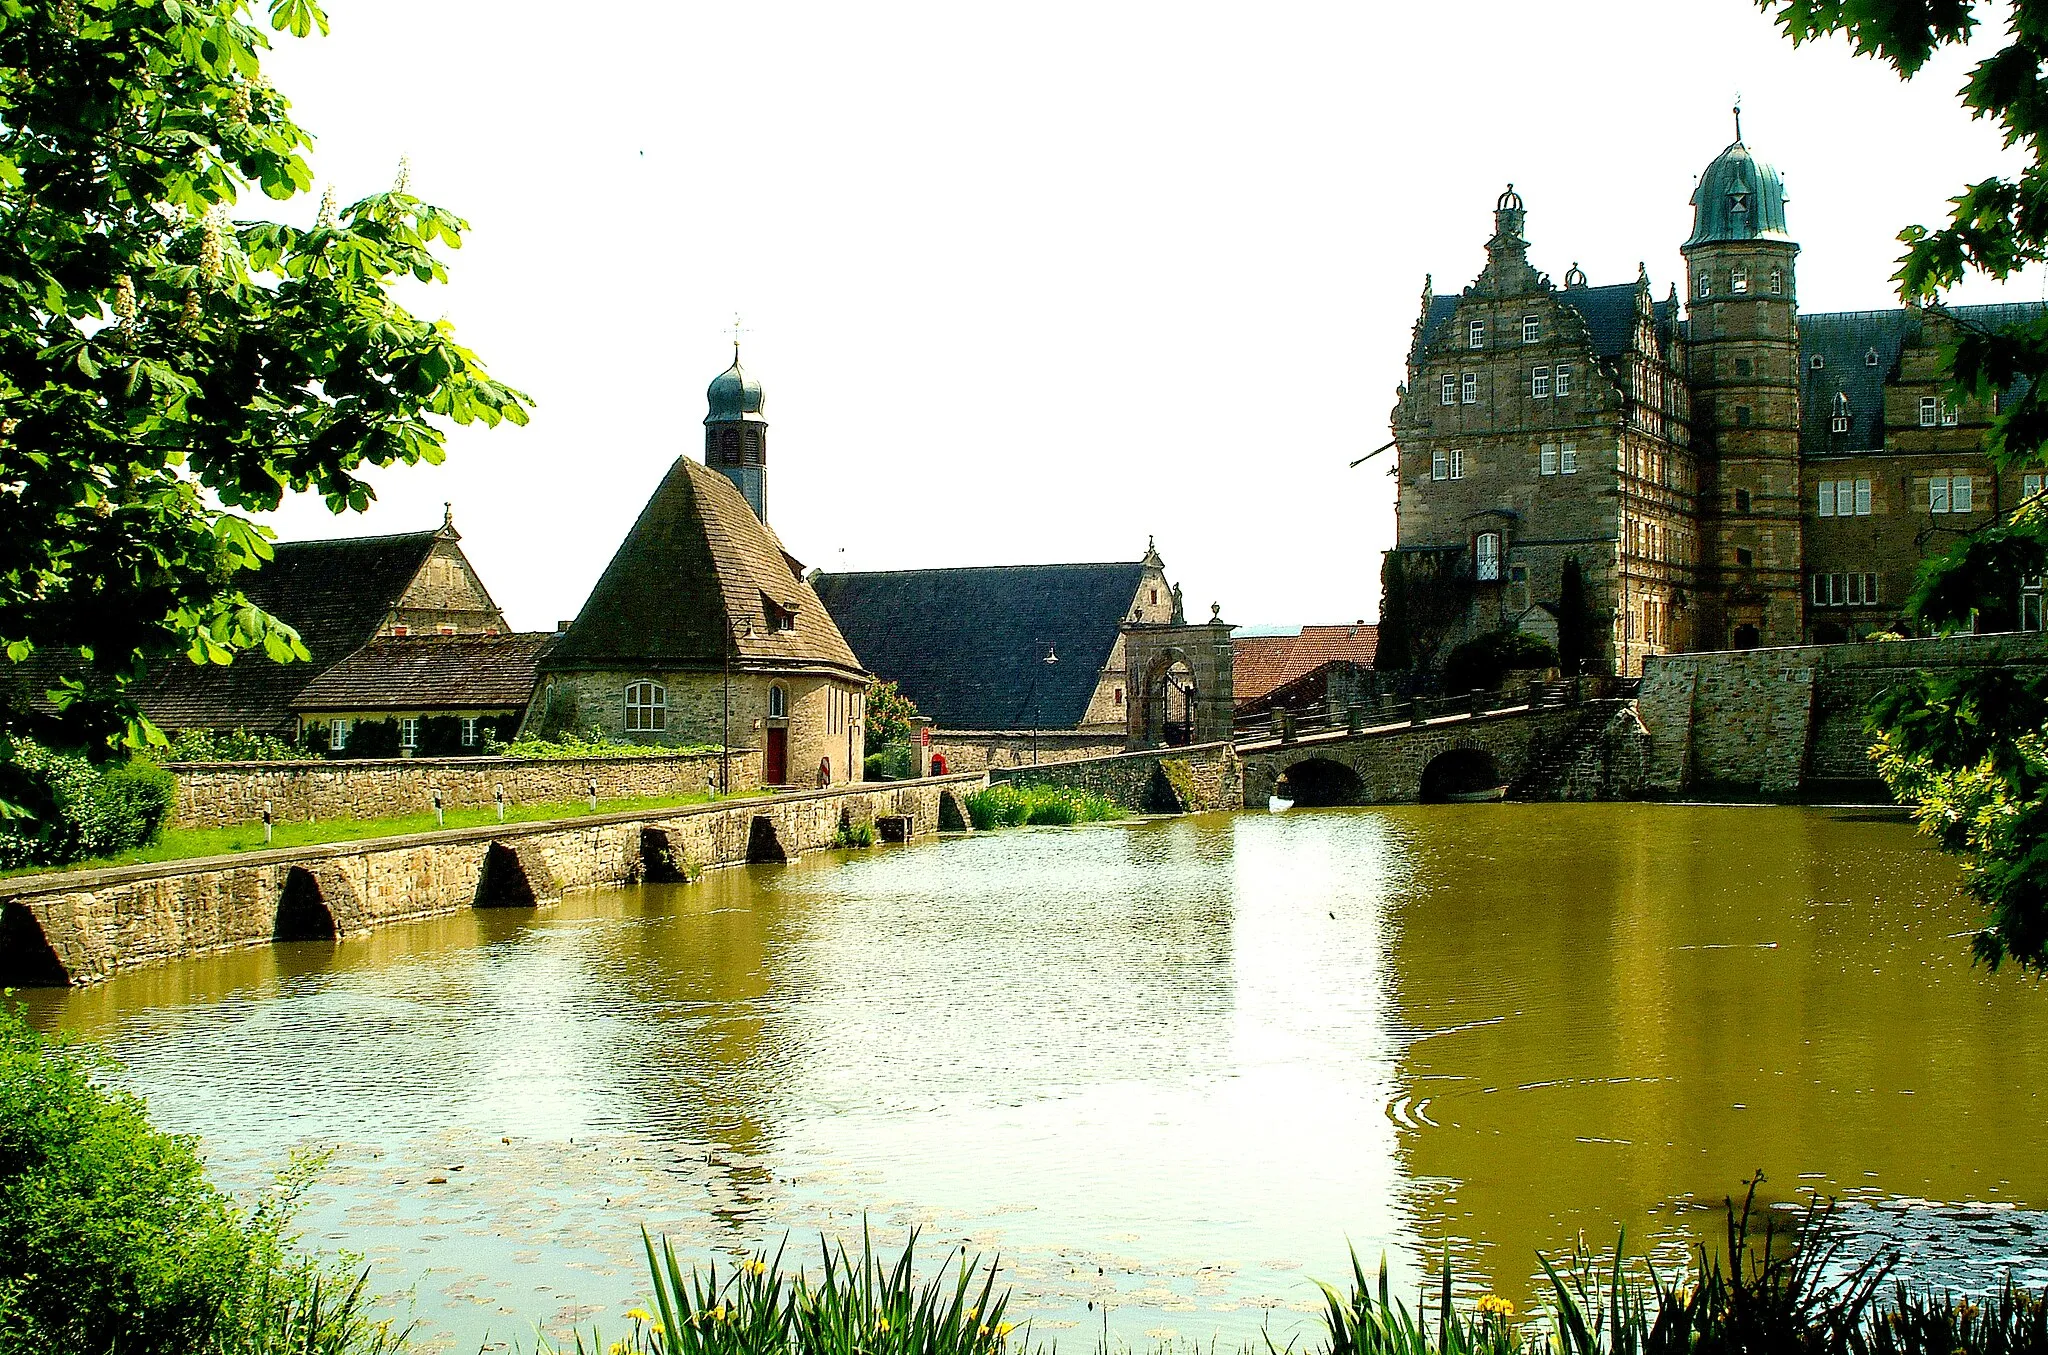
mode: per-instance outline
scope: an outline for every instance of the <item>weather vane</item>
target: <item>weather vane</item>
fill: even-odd
[[[735,350],[735,357],[737,358],[740,342],[743,335],[752,331],[743,327],[741,315],[736,312],[731,330],[733,343]]]

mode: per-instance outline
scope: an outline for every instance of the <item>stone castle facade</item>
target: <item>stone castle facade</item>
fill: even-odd
[[[1737,137],[1700,175],[1685,256],[1687,294],[1656,297],[1645,269],[1632,283],[1592,287],[1574,264],[1559,287],[1529,262],[1524,202],[1511,186],[1497,201],[1485,269],[1460,295],[1437,296],[1427,284],[1392,422],[1398,451],[1397,541],[1419,662],[1440,657],[1460,641],[1500,627],[1557,639],[1567,561],[1578,562],[1599,666],[1633,676],[1649,654],[1840,641],[1905,627],[1900,613],[1920,560],[2042,490],[2039,476],[1997,473],[1979,448],[1993,403],[1953,399],[1939,378],[1940,352],[1961,327],[1998,327],[2039,314],[2039,305],[1916,308],[1802,315],[1781,178]],[[2041,628],[2039,581],[1984,628]]]

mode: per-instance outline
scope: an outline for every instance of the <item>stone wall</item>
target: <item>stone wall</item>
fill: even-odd
[[[1242,809],[1244,802],[1241,767],[1232,745],[1223,742],[1126,753],[1049,764],[989,770],[989,780],[1022,786],[1041,785],[1068,787],[1104,797],[1128,808],[1145,812],[1199,812]]]
[[[1661,794],[1735,792],[1782,798],[1828,793],[1883,794],[1866,754],[1870,741],[1861,724],[1872,698],[1906,674],[1917,670],[2013,664],[2048,665],[2048,641],[2036,633],[1781,648],[1659,656],[1647,665],[1637,709],[1649,737],[1647,788]]]
[[[949,771],[967,772],[1016,767],[1116,755],[1126,751],[1127,743],[1122,725],[1106,730],[1067,729],[1039,732],[1035,737],[1032,731],[933,731],[931,749],[934,754],[943,754]]]
[[[789,859],[829,845],[843,822],[872,824],[879,839],[908,840],[961,821],[959,797],[985,784],[983,776],[966,775],[871,787],[853,786],[749,801],[442,832],[188,861],[17,877],[0,882],[0,985],[90,983],[134,967],[280,939],[349,938],[384,924],[472,907],[546,905],[568,890],[690,875],[709,866]]]
[[[446,808],[491,806],[501,785],[510,805],[567,802],[584,798],[593,779],[603,800],[698,794],[716,786],[721,758],[713,754],[682,757],[619,757],[542,761],[502,758],[403,759],[173,764],[178,793],[169,826],[182,829],[220,827],[260,821],[266,800],[278,821],[392,818],[432,811],[433,791],[440,790]],[[730,761],[734,792],[748,793],[759,788],[759,750],[735,748]]]

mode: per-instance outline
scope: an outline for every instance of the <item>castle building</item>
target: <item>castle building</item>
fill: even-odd
[[[523,728],[540,736],[591,729],[632,742],[758,749],[762,784],[805,786],[861,780],[866,673],[792,557],[764,521],[764,434],[761,385],[745,376],[736,360],[707,390],[706,466],[685,455],[676,460],[611,560],[574,622],[539,660],[539,678]]]
[[[1645,269],[1632,283],[1593,287],[1575,264],[1559,287],[1529,262],[1525,204],[1512,186],[1497,200],[1484,270],[1457,296],[1425,291],[1392,421],[1398,453],[1397,548],[1417,662],[1438,662],[1458,642],[1501,627],[1558,639],[1569,562],[1576,562],[1601,667],[1636,675],[1650,653],[1840,641],[1904,627],[1901,611],[1919,561],[2041,491],[2040,476],[1997,473],[1979,447],[1995,403],[1951,399],[1939,380],[1940,351],[1962,329],[1996,328],[2040,315],[2041,305],[1960,306],[1801,314],[1782,178],[1743,143],[1738,116],[1736,138],[1699,176],[1692,232],[1682,245],[1687,295],[1656,297]],[[1983,618],[1987,628],[2040,628],[2039,587],[2011,600],[2010,614]]]

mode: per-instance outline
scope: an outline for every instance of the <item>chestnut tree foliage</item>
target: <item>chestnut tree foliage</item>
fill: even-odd
[[[1893,790],[1916,805],[1917,820],[1946,848],[1965,858],[1969,890],[1989,909],[1988,925],[1973,940],[1976,956],[1995,969],[2005,959],[2038,973],[2048,970],[2048,675],[2039,670],[1991,669],[1957,676],[1922,674],[1887,693],[1871,714],[1880,768]],[[1972,183],[1952,200],[1949,221],[1933,229],[1912,225],[1899,234],[1907,249],[1895,278],[1906,303],[1930,303],[1971,272],[1999,279],[2048,260],[2048,7],[2044,0],[1909,0],[1758,0],[1796,44],[1837,34],[1910,79],[1942,48],[1969,42],[1985,20],[2003,23],[2002,41],[1973,67],[1959,95],[1973,116],[1996,123],[2019,156],[2018,172]],[[1966,630],[1975,618],[2011,618],[2023,577],[2040,575],[2048,558],[2048,507],[2037,494],[2004,520],[1979,530],[1923,565],[1907,611],[1923,629]],[[2048,467],[2048,318],[2000,330],[1966,332],[1944,357],[1956,392],[1983,398],[2004,393],[1985,440],[1987,456],[2000,472]]]
[[[269,531],[252,521],[292,492],[316,491],[337,514],[369,506],[364,467],[440,461],[448,424],[526,422],[527,397],[491,379],[445,324],[419,319],[392,298],[394,283],[445,279],[437,247],[457,248],[464,221],[409,194],[406,181],[338,209],[329,194],[310,228],[263,220],[253,207],[310,190],[309,139],[260,70],[269,39],[246,0],[0,0],[0,646],[0,733],[107,750],[162,741],[128,697],[129,686],[153,663],[287,662],[306,654],[291,627],[248,603],[238,582],[270,558]],[[314,0],[269,0],[269,24],[301,38],[327,22]]]

